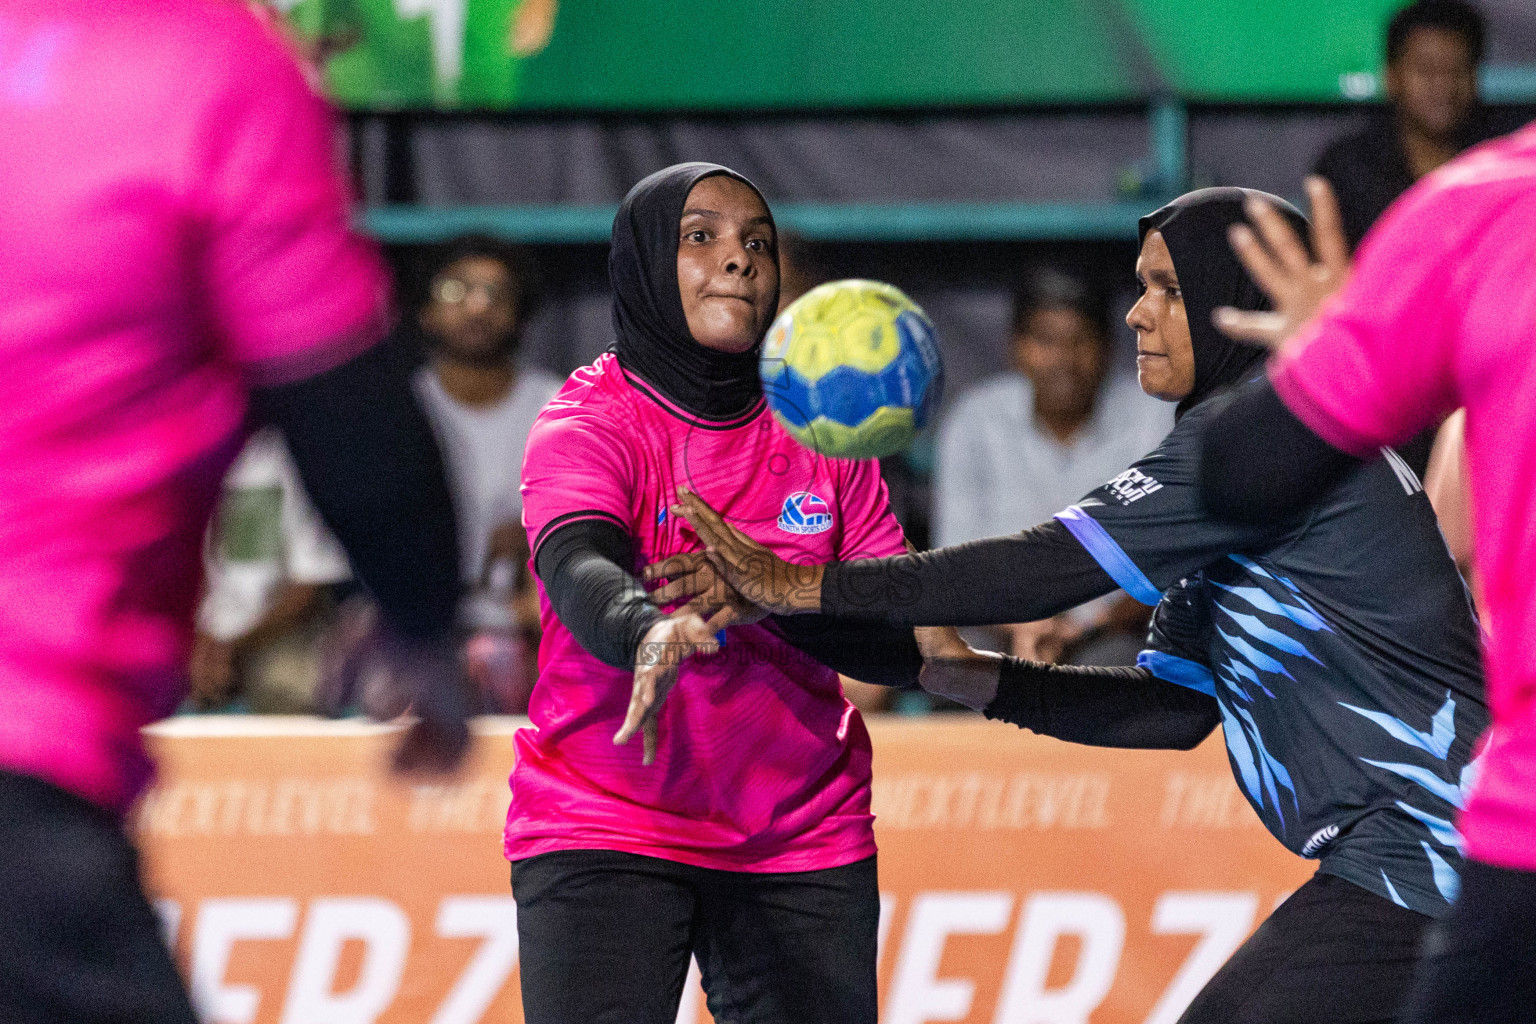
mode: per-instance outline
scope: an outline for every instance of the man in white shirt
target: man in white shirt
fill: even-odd
[[[252,435],[224,479],[222,496],[205,551],[205,592],[198,611],[196,637],[190,668],[193,700],[209,708],[233,698],[241,699],[251,710],[266,713],[306,713],[312,711],[319,672],[318,638],[330,622],[329,589],[352,578],[348,560],[305,493],[282,436],[276,428],[265,427]]]
[[[447,245],[436,261],[425,302],[416,319],[427,347],[428,362],[416,375],[415,388],[443,450],[458,517],[462,561],[460,571],[470,597],[467,612],[471,674],[482,682],[493,710],[518,711],[532,685],[528,631],[538,629],[536,594],[526,567],[528,556],[519,487],[525,443],[537,414],[564,381],[539,369],[516,366],[514,359],[522,327],[535,302],[531,273],[516,250],[490,239],[470,237]]]
[[[1107,306],[1080,281],[1052,270],[1034,272],[1015,298],[1012,346],[1014,368],[981,382],[960,398],[940,426],[934,490],[935,545],[944,546],[1017,532],[1047,520],[1154,448],[1172,427],[1171,409],[1142,393],[1133,378],[1111,373]],[[1118,593],[1046,622],[1007,627],[1000,644],[1018,656],[1054,662],[1073,649],[1095,660],[1118,658],[1117,646],[1124,646],[1132,659],[1143,635],[1132,644],[1116,643],[1120,638],[1145,633],[1146,611]]]

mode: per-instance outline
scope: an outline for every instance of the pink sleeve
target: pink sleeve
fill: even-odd
[[[1434,423],[1457,404],[1453,367],[1459,324],[1457,275],[1469,237],[1466,194],[1432,188],[1416,190],[1390,210],[1365,242],[1348,285],[1270,366],[1270,379],[1282,400],[1300,420],[1331,445],[1356,455],[1366,456],[1382,445],[1400,442]]]
[[[890,507],[887,487],[880,474],[878,461],[870,459],[847,462],[838,492],[842,529],[836,554],[837,561],[845,561],[863,558],[878,558],[904,553],[906,549],[904,534]]]
[[[527,441],[522,472],[523,520],[533,554],[550,531],[567,523],[590,519],[606,519],[633,533],[631,518],[634,461],[621,431],[605,417],[586,408],[549,408],[537,419]]]
[[[233,44],[227,71],[202,122],[204,162],[195,185],[205,220],[203,270],[210,310],[225,356],[247,368],[255,383],[270,384],[302,379],[346,361],[382,336],[389,283],[375,246],[351,230],[348,191],[341,173],[335,122],[325,102],[312,91],[292,54],[255,19]]]

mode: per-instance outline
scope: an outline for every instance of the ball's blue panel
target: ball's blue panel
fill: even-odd
[[[771,381],[764,379],[764,392],[771,409],[785,422],[794,427],[804,427],[816,417],[815,402],[811,387],[800,375],[781,363],[782,371]]]
[[[871,374],[849,367],[838,367],[819,379],[811,392],[811,400],[816,414],[834,422],[854,426],[866,420],[879,409],[889,404],[883,374]]]
[[[914,357],[915,364],[910,372],[915,381],[920,379],[920,387],[914,394],[910,403],[914,413],[914,422],[918,430],[925,428],[930,414],[937,405],[943,384],[943,367],[934,330],[927,318],[908,311],[899,315],[897,325],[903,339],[903,352]]]

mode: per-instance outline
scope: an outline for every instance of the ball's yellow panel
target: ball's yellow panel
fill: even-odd
[[[900,339],[893,319],[875,311],[861,310],[839,327],[836,334],[841,363],[875,374],[885,368],[900,352]]]
[[[901,343],[895,320],[901,311],[918,308],[896,288],[879,282],[854,280],[834,282],[816,287],[792,303],[777,320],[766,341],[764,355],[766,359],[782,359],[808,381],[813,382],[837,366],[846,365],[870,373],[884,369],[900,353]]]
[[[840,334],[827,325],[815,322],[803,324],[796,322],[791,337],[791,343],[784,358],[785,362],[809,382],[814,382],[843,363],[843,354]]]

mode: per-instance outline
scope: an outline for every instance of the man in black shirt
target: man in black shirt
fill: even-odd
[[[1329,181],[1337,198],[1350,248],[1355,249],[1380,215],[1416,181],[1456,156],[1460,151],[1491,136],[1477,103],[1477,69],[1483,53],[1485,27],[1479,12],[1464,0],[1418,0],[1395,14],[1388,27],[1386,45],[1386,85],[1389,109],[1364,130],[1336,141],[1319,158],[1313,171]],[[1438,427],[1432,427],[1396,448],[1417,476],[1424,477]]]
[[[1477,105],[1477,71],[1484,45],[1484,24],[1477,10],[1463,0],[1419,0],[1394,15],[1387,32],[1386,87],[1389,109],[1364,130],[1336,141],[1320,157],[1313,170],[1330,182],[1338,198],[1350,247],[1357,248],[1366,232],[1392,202],[1419,179],[1454,157],[1463,149],[1487,137]]]

